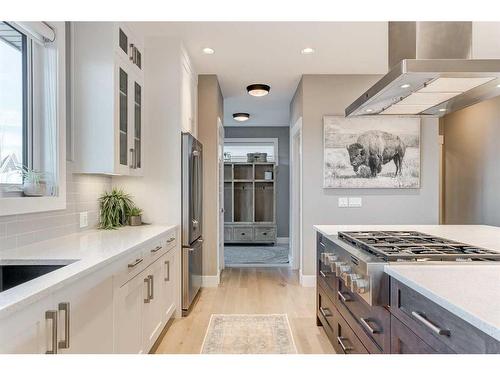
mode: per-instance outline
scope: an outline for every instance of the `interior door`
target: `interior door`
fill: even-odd
[[[219,212],[218,235],[218,248],[219,246],[218,262],[219,272],[224,268],[224,215],[225,210],[224,205],[224,155],[223,157],[224,149],[224,128],[219,118],[218,120],[218,130],[219,134],[218,141],[218,179],[219,183],[218,206]]]

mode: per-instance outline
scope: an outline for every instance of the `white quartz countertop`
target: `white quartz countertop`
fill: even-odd
[[[500,341],[500,263],[462,264],[433,262],[422,264],[389,264],[385,266],[385,272],[467,322]],[[432,235],[454,240],[500,252],[500,227],[476,225],[315,225],[314,229],[327,236],[335,236],[340,231],[391,230],[409,230],[418,231]]]
[[[0,265],[17,264],[66,264],[71,261],[71,264],[12,288],[0,293],[0,318],[49,294],[53,291],[110,263],[119,257],[135,249],[143,243],[156,238],[177,226],[157,225],[146,225],[135,227],[126,227],[116,230],[91,230],[33,244],[15,249],[0,251]]]

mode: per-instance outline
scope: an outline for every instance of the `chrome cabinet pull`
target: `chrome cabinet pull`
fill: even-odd
[[[369,324],[367,319],[363,318],[361,318],[359,319],[363,327],[364,326],[371,334],[376,334],[381,332],[377,329],[372,328]]]
[[[411,312],[412,316],[414,317],[428,328],[435,333],[439,335],[446,336],[450,336],[451,332],[447,329],[443,329],[437,326],[426,318],[425,314],[420,312],[414,311]]]
[[[167,242],[168,243],[170,243],[174,241],[175,239],[175,237],[172,237],[168,239]]]
[[[170,281],[170,261],[165,261],[164,265],[165,264],[167,268],[167,275],[164,279],[164,281]]]
[[[151,250],[151,253],[155,253],[163,248],[161,247],[163,246],[156,246],[155,248]]]
[[[352,350],[353,348],[347,344],[346,346],[345,342],[349,342],[346,338],[339,336],[338,335],[337,340],[338,342],[344,352],[347,352]]]
[[[65,314],[64,327],[64,340],[58,342],[58,348],[61,349],[66,349],[70,348],[70,303],[68,302],[62,302],[64,303],[59,303],[58,308],[59,312],[64,312]]]
[[[130,148],[129,151],[131,155],[131,162],[129,166],[131,169],[135,169],[135,150],[132,148]]]
[[[149,276],[145,278],[144,281],[146,283],[147,289],[147,295],[145,299],[144,298],[144,303],[149,303],[150,301],[150,280]]]
[[[52,335],[50,342],[51,340],[51,349],[46,351],[46,354],[57,354],[58,350],[58,327],[57,329],[58,323],[58,314],[57,310],[49,310],[45,312],[45,316],[46,320],[50,320],[52,325],[51,333]]]
[[[140,258],[136,259],[133,263],[129,263],[128,266],[128,268],[133,268],[143,261],[143,258]]]
[[[331,317],[333,315],[330,310],[331,309],[321,307],[319,308],[322,314],[325,318],[327,317]]]
[[[325,273],[324,272],[320,270],[319,273],[323,278],[326,278],[327,277]]]
[[[153,275],[149,275],[148,277],[150,281],[150,294],[149,299],[152,300],[154,299],[154,277]]]
[[[349,296],[345,296],[341,291],[338,291],[337,293],[339,297],[344,303],[347,302],[351,301],[351,298]]]
[[[134,44],[131,43],[129,49],[130,47],[129,58],[133,63],[135,63],[134,58],[135,54],[134,56],[134,51],[135,47]]]

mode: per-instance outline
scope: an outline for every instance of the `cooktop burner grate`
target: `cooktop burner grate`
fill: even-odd
[[[404,261],[408,260],[421,261],[482,261],[486,260],[491,261],[500,261],[500,253],[470,245],[414,231],[364,231],[360,232],[339,232],[339,238],[355,246],[378,256],[387,261]]]

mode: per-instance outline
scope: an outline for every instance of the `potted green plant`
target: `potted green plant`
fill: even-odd
[[[100,209],[100,219],[99,228],[104,229],[116,229],[126,224],[128,215],[131,209],[134,205],[130,195],[126,193],[121,189],[117,188],[113,188],[110,192],[104,192],[99,199]]]
[[[143,210],[135,206],[130,209],[130,210],[128,214],[129,221],[129,225],[132,226],[138,226],[142,225],[142,214]]]
[[[25,166],[18,166],[17,168],[22,175],[23,179],[23,187],[22,187],[24,195],[28,197],[37,197],[44,196],[46,192],[46,183],[43,179],[47,174],[44,172],[29,168]]]

